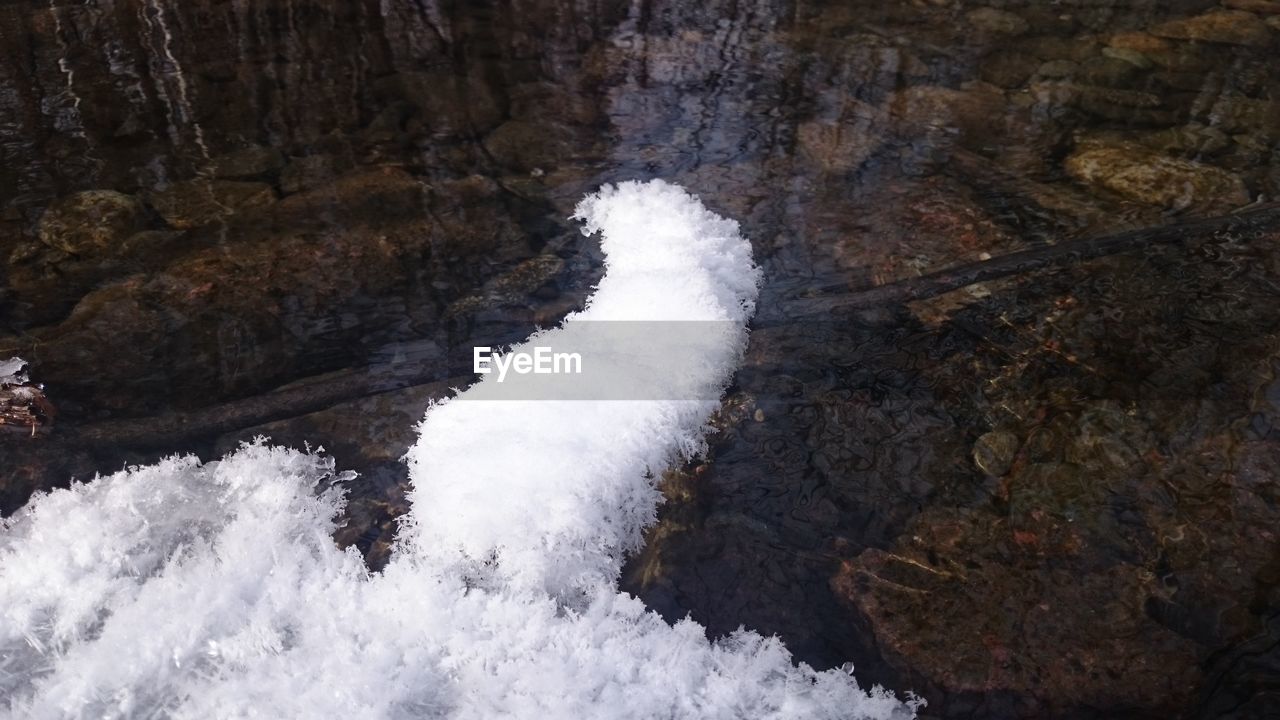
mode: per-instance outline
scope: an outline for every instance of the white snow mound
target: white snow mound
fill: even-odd
[[[863,691],[848,673],[796,666],[780,641],[745,631],[712,643],[690,619],[671,625],[615,586],[623,555],[638,548],[660,498],[652,479],[677,457],[698,451],[713,402],[705,400],[547,401],[501,399],[502,388],[486,388],[500,398],[476,403],[459,398],[429,407],[410,457],[413,505],[387,569],[371,575],[354,551],[340,551],[330,537],[344,501],[331,459],[252,443],[214,463],[176,457],[38,496],[0,528],[0,714],[17,718],[435,718],[906,718],[916,709],[879,688]],[[592,321],[715,321],[733,330],[716,344],[696,344],[674,381],[718,395],[741,357],[760,275],[736,223],[716,216],[678,186],[655,181],[607,187],[582,201],[576,215],[601,234],[607,272],[586,309],[535,338],[543,345],[565,331],[590,346]],[[646,381],[662,383],[662,367],[653,366]]]

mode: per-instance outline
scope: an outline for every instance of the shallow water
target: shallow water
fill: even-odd
[[[94,0],[0,6],[0,267],[0,357],[21,354],[59,412],[53,424],[1,435],[0,499],[8,512],[32,491],[181,448],[211,455],[254,433],[322,445],[363,473],[341,538],[380,563],[404,503],[399,455],[426,400],[467,379],[470,345],[509,342],[575,308],[601,271],[598,251],[565,218],[581,195],[607,181],[658,176],[684,185],[742,225],[767,276],[747,362],[726,399],[709,458],[667,475],[668,503],[645,551],[628,566],[623,585],[672,619],[690,613],[716,633],[743,625],[782,636],[801,659],[826,667],[854,660],[859,678],[921,693],[936,717],[1263,717],[1280,703],[1280,492],[1280,335],[1277,224],[1264,205],[1279,191],[1276,2],[1068,3],[512,3]],[[1169,227],[1168,241],[1026,271],[910,303],[860,304],[861,290],[1007,254],[1140,227]],[[1256,204],[1249,226],[1213,229],[1189,222]]]

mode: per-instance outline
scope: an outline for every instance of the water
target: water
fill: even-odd
[[[377,565],[405,505],[398,457],[421,405],[467,371],[469,345],[509,342],[575,308],[600,274],[598,251],[564,219],[580,196],[605,181],[657,176],[681,183],[742,224],[767,275],[749,358],[725,402],[711,456],[666,478],[669,501],[645,551],[624,572],[625,586],[671,619],[690,613],[716,633],[743,625],[782,636],[801,658],[823,667],[854,660],[861,679],[921,691],[938,717],[1261,717],[1278,702],[1277,415],[1280,411],[1276,232],[1186,231],[1185,240],[996,280],[906,305],[812,313],[813,302],[991,257],[1139,227],[1168,226],[1176,234],[1195,216],[1221,214],[1277,196],[1276,16],[1269,4],[1193,22],[1217,3],[660,3],[204,2],[6,2],[0,68],[0,263],[0,357],[22,354],[59,412],[41,432],[4,433],[0,492],[6,512],[36,489],[182,448],[210,455],[264,428],[282,441],[320,443],[364,474],[340,541],[357,544]]]

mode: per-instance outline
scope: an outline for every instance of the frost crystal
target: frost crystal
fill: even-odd
[[[471,402],[456,398],[428,409],[410,460],[414,503],[387,569],[370,575],[355,552],[337,550],[330,537],[344,497],[330,486],[331,460],[254,443],[214,463],[177,457],[42,495],[0,526],[0,692],[12,717],[549,718],[892,718],[912,716],[915,707],[881,690],[862,691],[848,673],[796,667],[781,642],[743,630],[715,643],[690,619],[670,625],[615,586],[623,554],[636,549],[660,499],[650,478],[682,453],[697,451],[712,403],[704,400],[597,402],[502,400]],[[736,224],[716,216],[680,188],[656,181],[608,187],[583,201],[576,215],[601,234],[608,272],[587,307],[539,340],[600,320],[714,320],[732,322],[736,335],[700,352],[680,381],[719,391],[740,358],[760,275]]]

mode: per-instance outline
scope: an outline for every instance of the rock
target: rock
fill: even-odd
[[[110,190],[91,190],[73,194],[52,203],[40,218],[37,234],[43,244],[73,255],[99,255],[110,254],[121,240],[144,227],[145,214],[142,204],[134,197]]]
[[[961,90],[938,86],[912,86],[896,92],[887,99],[886,103],[893,130],[904,137],[917,138],[936,130],[957,134],[963,142],[990,139],[996,122],[1005,115],[1004,93],[998,88],[983,82],[967,83]]]
[[[564,261],[555,255],[541,255],[521,262],[509,271],[491,279],[477,292],[452,303],[444,313],[444,318],[464,317],[488,310],[495,310],[512,306],[529,306],[530,295],[554,280],[565,267]]]
[[[1118,33],[1109,37],[1106,41],[1107,46],[1114,49],[1130,50],[1141,53],[1164,53],[1172,49],[1173,45],[1166,40],[1143,31]]]
[[[549,122],[533,122],[522,120],[511,120],[501,125],[485,138],[484,145],[497,162],[505,167],[524,172],[539,170],[547,171],[555,168],[573,155],[570,144],[566,141],[569,135],[568,128]]]
[[[1117,143],[1105,145],[1085,145],[1069,156],[1063,163],[1067,173],[1080,182],[1109,190],[1137,202],[1177,209],[1195,208],[1203,210],[1227,211],[1250,203],[1250,197],[1242,179],[1209,165],[1168,157],[1135,143]]]
[[[1045,62],[1037,69],[1036,74],[1040,77],[1048,79],[1068,79],[1074,77],[1079,71],[1079,65],[1076,61],[1061,59],[1063,60],[1053,60]]]
[[[1225,7],[1236,10],[1246,11],[1260,15],[1280,15],[1280,3],[1275,0],[1222,0],[1221,4]]]
[[[981,436],[975,443],[972,454],[974,462],[983,472],[995,477],[1000,477],[1006,474],[1011,466],[1020,444],[1019,438],[1011,432],[1003,431],[992,431]]]
[[[1168,153],[1197,156],[1215,154],[1229,147],[1232,141],[1228,135],[1217,128],[1209,127],[1199,123],[1192,122],[1180,126],[1144,133],[1137,136],[1137,140],[1148,147]]]
[[[1272,30],[1253,13],[1233,10],[1207,12],[1198,16],[1166,22],[1151,29],[1149,33],[1159,37],[1220,43],[1253,47],[1265,47],[1272,42]]]
[[[1117,49],[1104,48],[1102,55],[1088,59],[1080,64],[1079,81],[1086,85],[1095,85],[1121,89],[1133,89],[1135,85],[1135,80],[1139,75],[1139,68],[1132,61],[1111,56]],[[1120,54],[1133,51],[1120,50]]]
[[[1196,645],[1155,622],[1146,612],[1147,597],[1165,594],[1152,575],[1133,565],[1109,564],[1094,568],[1073,558],[1070,543],[1059,543],[1056,533],[1071,533],[1067,523],[1024,529],[1013,528],[1005,519],[981,511],[930,509],[891,550],[869,549],[842,565],[830,584],[837,596],[867,621],[888,663],[922,682],[914,687],[928,698],[936,687],[947,693],[1028,690],[1046,707],[1034,716],[1058,716],[1048,708],[1135,706],[1172,711],[1186,706],[1196,689]],[[1052,563],[1037,559],[1048,553]]]
[[[1090,36],[1082,36],[1066,38],[1049,35],[1033,35],[1017,39],[1013,47],[1046,61],[1059,60],[1084,61],[1098,54],[1098,42]]]
[[[1028,22],[1021,17],[1010,12],[988,7],[983,7],[968,12],[965,16],[968,23],[977,29],[995,35],[1016,36],[1025,33],[1029,27]]]
[[[1023,86],[1039,64],[1038,60],[1032,55],[1014,50],[996,52],[983,59],[980,71],[983,80],[1001,88],[1014,89]]]
[[[270,185],[258,182],[195,179],[174,184],[149,196],[150,203],[170,226],[180,229],[193,228],[222,220],[240,211],[264,207],[274,202],[276,198],[274,191]]]
[[[884,114],[875,107],[854,101],[842,119],[833,121],[815,120],[801,123],[797,129],[798,150],[812,162],[831,172],[847,172],[858,168],[884,144]]]
[[[1152,68],[1155,64],[1149,57],[1138,51],[1126,48],[1119,48],[1107,47],[1102,50],[1103,55],[1110,58],[1122,61],[1136,68],[1144,70]]]
[[[1182,115],[1179,111],[1161,107],[1163,102],[1159,96],[1149,92],[1080,84],[1068,81],[1046,81],[1034,82],[1030,87],[1030,92],[1036,103],[1042,106],[1062,106],[1073,107],[1098,117],[1137,124],[1171,125]]]
[[[213,158],[208,165],[208,175],[217,178],[230,179],[255,177],[278,171],[284,164],[283,156],[278,149],[254,145],[247,147]]]
[[[1210,124],[1230,133],[1254,133],[1274,138],[1280,133],[1280,101],[1250,98],[1237,93],[1221,93],[1216,98],[1212,106],[1207,113],[1207,119]]]
[[[121,243],[120,256],[131,261],[135,261],[155,255],[171,247],[187,235],[184,231],[162,230],[148,230],[131,235]]]
[[[350,169],[350,164],[333,155],[319,154],[292,158],[280,173],[279,182],[281,190],[286,193],[293,193],[317,187]]]
[[[378,88],[386,98],[403,98],[416,107],[435,136],[456,136],[471,133],[484,133],[497,126],[503,117],[502,103],[490,83],[480,71],[474,71],[462,77],[453,71],[450,66],[422,71],[402,72],[379,81]]]

